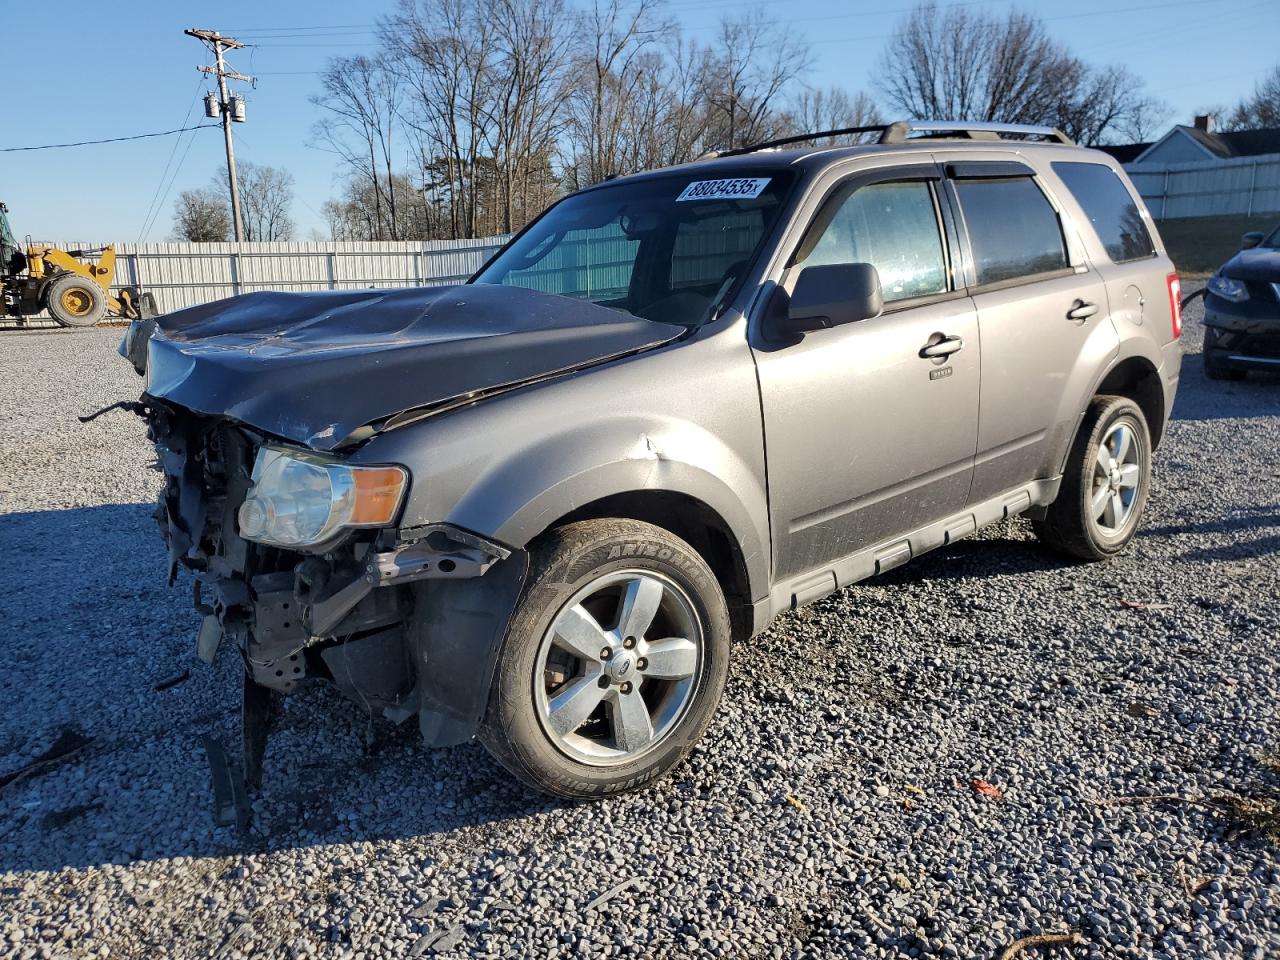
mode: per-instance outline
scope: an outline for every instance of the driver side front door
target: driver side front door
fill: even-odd
[[[879,271],[886,310],[876,318],[812,332],[795,342],[769,343],[762,332],[753,344],[761,390],[776,581],[800,604],[857,578],[837,561],[963,509],[969,494],[976,448],[980,366],[976,311],[951,265],[950,218],[940,186],[941,171],[931,164],[858,175],[836,185],[818,210],[779,284],[789,292],[806,265],[869,261]],[[905,560],[899,543],[895,555],[873,561],[871,573]],[[940,357],[923,356],[924,348],[945,340],[954,351]]]

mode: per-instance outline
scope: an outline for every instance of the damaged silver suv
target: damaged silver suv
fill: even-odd
[[[515,775],[541,791],[590,798],[640,787],[669,770],[712,723],[733,643],[747,643],[778,615],[1019,513],[1048,545],[1077,558],[1099,560],[1123,550],[1139,525],[1180,368],[1178,281],[1148,213],[1116,163],[1046,128],[902,123],[850,131],[879,140],[865,145],[791,150],[812,134],[606,182],[561,199],[505,246],[467,284],[445,288],[249,294],[134,324],[121,348],[148,381],[137,410],[146,418],[166,478],[158,512],[174,574],[183,567],[195,574],[201,657],[232,648],[245,662],[245,779],[259,784],[273,697],[325,679],[376,716],[417,722],[430,745],[478,739]]]

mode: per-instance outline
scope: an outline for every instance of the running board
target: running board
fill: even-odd
[[[796,609],[852,584],[898,567],[923,554],[961,539],[992,523],[1023,513],[1034,507],[1046,506],[1056,498],[1062,480],[1058,478],[1033,481],[922,527],[905,535],[862,549],[824,567],[787,580],[775,586],[770,595],[770,618],[784,611]]]

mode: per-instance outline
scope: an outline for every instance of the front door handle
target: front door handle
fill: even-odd
[[[934,359],[954,354],[963,348],[964,342],[962,338],[957,336],[947,336],[927,344],[921,349],[919,355],[923,358]]]
[[[1067,318],[1074,321],[1079,321],[1083,322],[1098,312],[1098,304],[1089,302],[1082,299],[1076,299],[1067,313]]]

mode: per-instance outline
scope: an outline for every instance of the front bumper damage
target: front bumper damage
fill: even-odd
[[[1241,303],[1233,303],[1211,294],[1206,295],[1204,322],[1207,332],[1204,350],[1213,354],[1218,363],[1229,367],[1280,370],[1280,293],[1270,289],[1270,285],[1257,282],[1250,285],[1257,296]]]
[[[313,680],[328,681],[370,713],[400,723],[416,715],[426,743],[438,747],[470,740],[481,721],[498,652],[527,573],[527,554],[446,524],[353,533],[321,549],[285,550],[244,540],[237,535],[236,512],[248,493],[256,449],[269,438],[227,418],[204,416],[144,395],[142,407],[165,479],[156,516],[168,546],[170,583],[183,568],[194,575],[194,604],[203,617],[197,637],[197,654],[210,664],[222,647],[236,649],[245,664],[243,775],[250,787],[260,787],[271,701]]]

